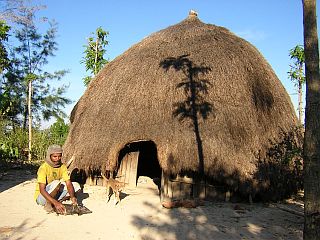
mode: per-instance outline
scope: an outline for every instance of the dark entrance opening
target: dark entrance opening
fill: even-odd
[[[136,142],[132,142],[128,144],[120,151],[118,161],[120,167],[121,163],[122,162],[126,155],[136,152],[138,153],[136,171],[135,186],[137,183],[137,181],[140,176],[145,176],[157,181],[160,181],[161,177],[161,170],[157,155],[157,149],[155,143],[152,141],[138,141]]]

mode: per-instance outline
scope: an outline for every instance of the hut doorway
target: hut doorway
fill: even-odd
[[[160,188],[161,170],[157,155],[157,149],[155,143],[152,141],[138,141],[129,143],[119,152],[118,162],[119,166],[117,172],[117,177],[119,181],[125,182],[129,184],[129,187],[137,187],[137,182],[140,176],[150,177]]]

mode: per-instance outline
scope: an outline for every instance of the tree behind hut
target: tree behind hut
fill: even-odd
[[[0,73],[1,75],[3,71],[8,68],[9,64],[9,62],[8,53],[4,44],[4,43],[8,41],[8,33],[10,29],[10,28],[4,21],[0,20]]]
[[[13,47],[10,70],[5,74],[4,83],[7,89],[12,89],[11,93],[15,92],[15,95],[19,96],[20,100],[16,108],[20,110],[15,112],[15,116],[10,116],[16,120],[22,119],[22,123],[23,129],[26,129],[28,123],[29,141],[28,148],[29,156],[28,158],[31,162],[32,140],[32,124],[34,120],[32,116],[39,122],[42,118],[47,120],[53,117],[65,117],[66,115],[61,109],[71,102],[68,98],[62,97],[68,87],[63,85],[54,89],[46,82],[49,80],[60,80],[66,74],[67,70],[62,70],[51,73],[44,71],[44,67],[48,62],[48,58],[52,56],[57,49],[57,44],[55,40],[58,25],[54,22],[49,22],[50,26],[44,34],[39,33],[35,23],[35,16],[36,10],[32,8],[24,8],[19,14],[24,16],[24,20],[15,23],[16,29],[14,33],[18,43],[17,46]]]
[[[290,69],[288,73],[289,77],[294,84],[297,88],[298,98],[298,119],[301,126],[303,124],[302,120],[303,110],[303,101],[302,97],[303,93],[303,86],[305,83],[304,65],[305,61],[303,46],[299,45],[298,45],[291,49],[290,48],[289,55],[290,57],[293,61],[293,65],[290,65]]]
[[[320,239],[320,110],[320,84],[319,61],[319,54],[316,11],[316,0],[303,0],[303,15],[304,37],[304,44],[306,76],[306,108],[305,127],[304,150],[304,166],[305,170],[304,185],[305,202],[304,215],[305,219],[304,224],[304,240],[316,240]]]
[[[106,53],[106,49],[105,48],[108,44],[107,37],[109,33],[101,28],[102,27],[100,27],[96,29],[95,38],[94,40],[94,37],[89,37],[88,40],[88,44],[84,45],[85,49],[84,53],[85,55],[80,63],[84,63],[86,68],[86,71],[89,71],[92,75],[84,77],[83,80],[85,86],[89,86],[88,85],[93,77],[101,70],[104,65],[108,63],[108,60],[104,59],[104,54]]]
[[[0,20],[0,119],[4,118],[4,116],[12,116],[16,110],[14,106],[17,99],[11,94],[10,93],[11,89],[6,88],[6,85],[3,84],[4,80],[3,81],[4,74],[8,71],[10,66],[10,62],[7,49],[6,46],[8,43],[8,39],[10,28],[11,27],[7,25],[5,21]]]

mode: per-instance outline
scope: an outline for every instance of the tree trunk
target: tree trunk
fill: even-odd
[[[304,154],[304,180],[305,202],[304,214],[305,218],[304,225],[304,240],[316,239],[320,239],[320,110],[320,85],[319,62],[318,36],[317,33],[316,10],[316,0],[303,0],[303,14],[304,36],[305,65],[306,71],[306,112],[305,123]]]
[[[23,117],[23,130],[25,131],[27,128],[28,110],[28,99],[26,99],[24,104]],[[29,89],[29,86],[28,87]]]
[[[95,64],[94,67],[95,65],[94,73],[94,77],[97,73],[97,69],[98,57],[98,50],[99,40],[98,36],[97,36],[95,48]]]
[[[302,112],[303,114],[302,107],[302,85],[301,80],[299,80],[298,87],[298,116],[299,124],[302,125]]]
[[[32,81],[30,78],[29,83],[28,101],[28,124],[29,128],[28,141],[28,161],[30,162],[32,159],[32,115],[31,110],[32,88]]]

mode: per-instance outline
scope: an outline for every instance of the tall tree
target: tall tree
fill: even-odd
[[[29,18],[25,16],[24,12],[28,11],[33,12],[42,9],[43,9],[47,6],[41,5],[37,5],[33,6],[29,6],[30,0],[0,0],[0,20],[4,20],[9,23],[16,23],[18,22],[31,23]]]
[[[304,150],[304,168],[305,172],[304,183],[305,205],[304,238],[306,240],[320,239],[320,110],[320,84],[319,61],[319,54],[316,11],[316,0],[303,0],[303,15],[304,37],[305,66],[306,72],[306,110],[305,127]]]
[[[290,48],[289,55],[290,57],[293,61],[293,65],[290,65],[290,69],[288,73],[289,77],[294,84],[297,88],[298,96],[298,118],[301,126],[303,123],[302,124],[303,104],[303,97],[302,99],[303,91],[303,85],[305,84],[305,80],[304,67],[305,59],[303,47],[302,45],[298,45],[291,49]]]
[[[8,33],[10,29],[10,28],[5,22],[0,20],[0,119],[10,111],[10,99],[8,96],[8,94],[4,88],[3,83],[2,85],[4,72],[8,69],[10,61],[9,62],[8,53],[5,44],[8,40]]]
[[[94,37],[89,37],[88,40],[88,44],[84,46],[85,48],[84,54],[85,54],[81,63],[85,63],[86,71],[90,71],[91,75],[84,78],[83,79],[84,85],[87,86],[90,82],[93,77],[99,72],[104,65],[108,63],[108,62],[109,61],[104,58],[104,54],[106,53],[106,49],[105,48],[108,44],[107,37],[109,33],[101,28],[102,27],[96,28],[96,32]]]
[[[28,90],[21,92],[22,113],[21,111],[23,129],[26,128],[28,123],[29,135],[29,160],[31,160],[32,138],[32,126],[33,120],[32,115],[38,122],[42,117],[46,120],[53,116],[56,117],[65,117],[65,113],[61,109],[71,102],[68,98],[62,97],[68,87],[63,85],[53,89],[47,81],[59,80],[65,75],[67,71],[63,70],[50,73],[44,71],[44,67],[48,62],[48,58],[54,56],[54,53],[57,49],[57,42],[55,41],[57,30],[57,26],[55,22],[49,22],[49,28],[44,34],[40,34],[36,26],[35,11],[26,8],[26,11],[21,13],[27,21],[17,22],[17,28],[15,31],[15,36],[19,45],[13,48],[12,67],[10,73],[14,79],[18,79],[19,84],[22,88]],[[8,77],[8,86],[10,82]]]
[[[8,33],[10,29],[10,28],[5,22],[0,20],[0,73],[1,75],[4,70],[4,69],[8,68],[9,64],[9,63],[8,53],[4,43],[8,41]]]

